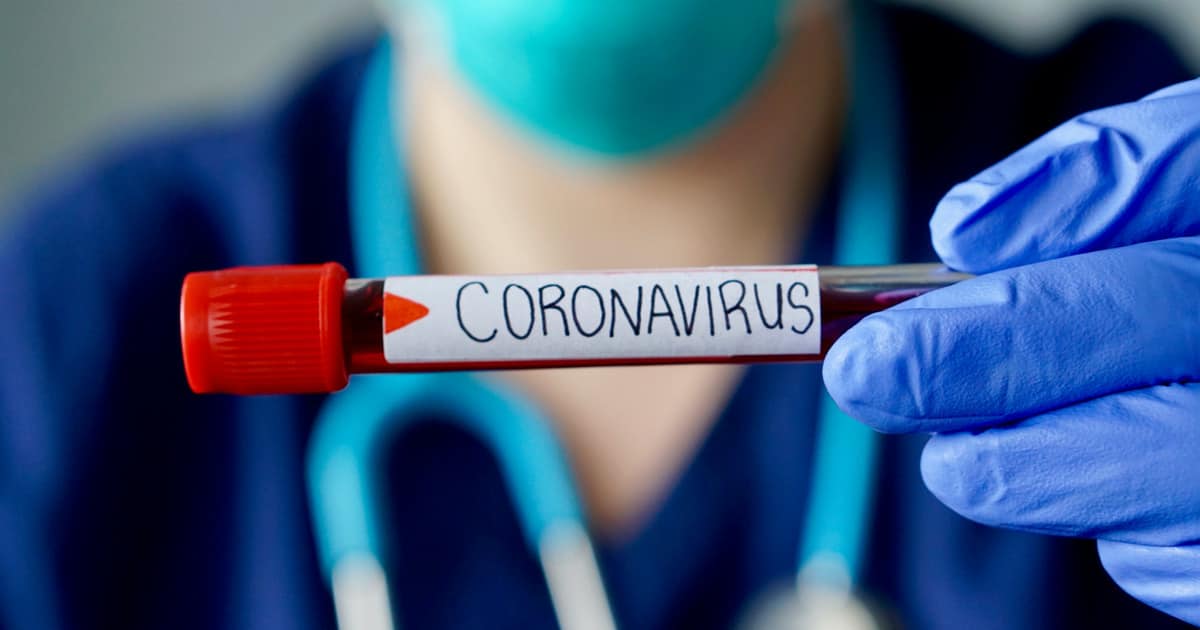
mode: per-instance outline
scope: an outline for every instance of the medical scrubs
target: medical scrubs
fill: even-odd
[[[278,102],[206,125],[160,132],[82,160],[25,201],[0,233],[0,621],[9,628],[317,629],[334,627],[329,591],[319,570],[305,494],[304,454],[322,396],[240,398],[189,394],[181,367],[177,326],[179,282],[188,271],[250,264],[352,261],[347,222],[347,164],[350,118],[372,42],[362,42]],[[789,580],[805,511],[820,371],[817,365],[771,365],[751,368],[709,435],[653,513],[624,538],[598,540],[599,558],[619,622],[623,628],[723,628],[732,625],[759,592]],[[1132,23],[1107,20],[1082,31],[1065,46],[1040,57],[1018,56],[940,19],[907,8],[885,10],[903,102],[904,260],[934,260],[925,224],[941,192],[1074,114],[1139,96],[1189,76],[1175,55],[1158,36]],[[1093,543],[997,530],[970,523],[941,506],[921,485],[918,462],[924,436],[884,437],[864,589],[906,627],[949,629],[1111,627],[1161,628],[1182,625],[1123,594],[1101,570]],[[445,424],[426,423],[390,443],[388,513],[395,557],[387,558],[400,619],[406,628],[552,628],[555,622],[543,578],[521,535],[494,461],[482,446]],[[831,184],[803,253],[806,263],[829,261],[838,188]]]

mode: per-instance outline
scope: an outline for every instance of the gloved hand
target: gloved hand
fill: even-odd
[[[1171,87],[1138,102],[1084,114],[948,193],[930,223],[940,257],[953,268],[987,275],[921,297],[865,319],[831,348],[824,366],[824,382],[844,411],[883,432],[933,432],[920,461],[925,484],[940,500],[965,517],[987,524],[1042,533],[1097,538],[1101,562],[1118,584],[1136,598],[1193,624],[1200,624],[1200,80]]]

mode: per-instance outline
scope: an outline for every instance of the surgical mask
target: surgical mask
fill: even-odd
[[[785,10],[796,0],[396,0],[419,4],[423,14],[436,18],[438,34],[459,72],[484,100],[521,125],[546,138],[596,154],[628,158],[655,152],[686,141],[725,115],[756,84],[781,39]]]

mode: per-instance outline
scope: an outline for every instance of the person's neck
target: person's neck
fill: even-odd
[[[796,254],[813,204],[833,164],[842,125],[842,45],[835,16],[823,13],[805,18],[760,86],[715,134],[679,152],[648,162],[601,166],[570,163],[507,128],[455,81],[452,73],[414,60],[402,68],[408,117],[404,120],[410,180],[416,193],[426,266],[436,273],[504,273],[580,269],[781,263]],[[567,452],[592,527],[606,537],[628,535],[649,515],[694,452],[740,378],[741,368],[730,364],[515,371],[499,375],[545,410]]]
[[[478,101],[445,66],[401,55],[405,117],[403,121],[409,172],[418,208],[427,267],[434,273],[523,272],[577,269],[786,263],[807,224],[808,212],[829,173],[840,137],[844,99],[842,43],[834,11],[823,7],[802,18],[757,89],[736,109],[722,127],[685,148],[646,161],[610,162],[573,159],[520,134]]]

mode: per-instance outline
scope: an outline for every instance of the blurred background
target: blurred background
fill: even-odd
[[[33,182],[41,170],[128,129],[169,119],[210,114],[237,108],[280,89],[304,71],[312,61],[341,42],[371,29],[374,17],[369,0],[107,0],[98,3],[75,0],[6,0],[0,3],[0,138],[0,221],[16,196]],[[1145,19],[1172,37],[1200,69],[1200,39],[1186,35],[1200,31],[1200,2],[1185,0],[889,0],[931,8],[968,23],[1013,47],[1030,50],[1048,47],[1099,14],[1116,12]]]

